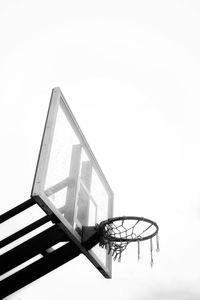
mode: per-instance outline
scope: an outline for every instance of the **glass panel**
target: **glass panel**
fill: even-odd
[[[108,218],[108,195],[104,188],[102,183],[96,172],[93,167],[92,174],[91,193],[91,194],[95,200],[96,203],[98,207],[97,214],[97,218],[96,222],[99,223],[104,220]]]
[[[70,164],[71,160],[72,152],[72,146],[75,145],[80,144],[68,121],[67,120],[65,115],[61,107],[59,105],[57,116],[52,145],[51,150],[48,168],[46,177],[45,186],[45,190],[51,187],[65,179],[69,177]]]

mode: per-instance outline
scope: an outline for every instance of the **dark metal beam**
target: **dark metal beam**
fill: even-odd
[[[49,216],[44,216],[44,217],[38,220],[22,229],[9,236],[4,239],[0,241],[0,248],[2,248],[7,245],[13,242],[18,239],[34,230],[43,225],[51,220],[51,217]]]
[[[30,199],[15,207],[1,215],[0,216],[0,224],[9,219],[13,217],[19,213],[25,210],[35,204],[36,204],[35,200],[32,198],[30,198]]]
[[[55,225],[51,227],[35,236],[19,245],[5,253],[0,256],[0,275],[1,275],[16,267],[25,262],[31,258],[41,253],[52,246],[62,241],[66,241],[67,239],[67,235],[57,226],[59,225]]]
[[[51,253],[35,262],[31,264],[7,278],[6,278],[0,282],[0,299],[1,299],[9,295],[30,283],[51,271],[69,261],[79,255],[81,252],[77,246],[73,242],[69,242],[69,243],[63,246]]]
[[[0,299],[1,299],[9,295],[44,275],[74,258],[82,252],[77,245],[72,242],[68,236],[68,232],[52,213],[53,212],[47,210],[41,205],[39,201],[36,202],[34,198],[32,198],[0,216],[0,223],[1,223],[16,215],[24,210],[37,203],[44,209],[48,216],[40,219],[1,241],[0,244],[1,247],[5,246],[51,220],[57,224],[51,227],[19,245],[0,256],[0,274],[5,274],[9,271],[30,259],[40,253],[45,253],[45,256],[32,263],[11,275],[5,278],[0,281]],[[94,231],[94,235],[92,234],[87,237],[90,238],[82,243],[83,247],[88,250],[90,249],[98,243],[100,237],[99,233]],[[68,241],[70,242],[52,252],[45,251],[60,241]]]

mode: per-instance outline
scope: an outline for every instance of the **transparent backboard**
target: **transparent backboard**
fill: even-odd
[[[82,251],[105,277],[111,277],[111,265],[112,261],[111,256],[106,251],[97,245],[91,250],[87,251],[81,244],[81,232],[82,226],[92,226],[113,216],[113,193],[79,126],[72,113],[60,89],[55,87],[52,92],[49,108],[36,170],[31,196],[39,199],[51,212],[57,216],[65,227],[69,235]]]

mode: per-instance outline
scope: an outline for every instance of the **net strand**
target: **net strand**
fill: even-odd
[[[138,235],[138,237],[139,237],[149,229],[152,225],[151,223],[147,228],[142,231],[141,234]]]
[[[156,239],[156,251],[159,252],[160,251],[159,240],[159,236],[157,232]]]
[[[140,259],[140,241],[138,241],[138,263]]]
[[[150,247],[151,261],[151,266],[152,268],[154,263],[153,258],[153,242],[151,237],[150,242]]]

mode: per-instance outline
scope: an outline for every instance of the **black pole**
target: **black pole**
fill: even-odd
[[[81,254],[83,252],[71,241],[63,246],[52,252],[48,253],[42,258],[33,263],[18,271],[12,275],[4,279],[0,283],[0,299],[1,299],[15,292],[21,288],[50,272],[69,261]],[[95,246],[99,241],[100,236],[100,232],[97,232],[82,244],[88,250]],[[65,238],[68,239],[67,233],[64,233]]]
[[[36,204],[35,200],[32,198],[30,198],[30,199],[17,206],[1,215],[0,216],[0,224],[21,212],[34,205],[35,204]]]
[[[19,245],[5,253],[0,256],[0,275],[1,275],[9,271],[30,259],[35,256],[43,252],[47,249],[56,244],[62,241],[66,241],[67,239],[67,235],[60,229],[59,229],[58,225],[54,225],[46,230],[31,238]]]
[[[11,243],[34,230],[50,221],[51,219],[51,217],[47,215],[40,219],[36,221],[22,229],[9,236],[4,239],[0,241],[0,248],[2,248],[7,245]]]
[[[52,252],[48,254],[44,257],[33,263],[29,265],[23,269],[6,278],[0,282],[0,299],[1,299],[13,293],[49,272],[78,256],[81,252],[79,248],[72,242],[69,243]]]

